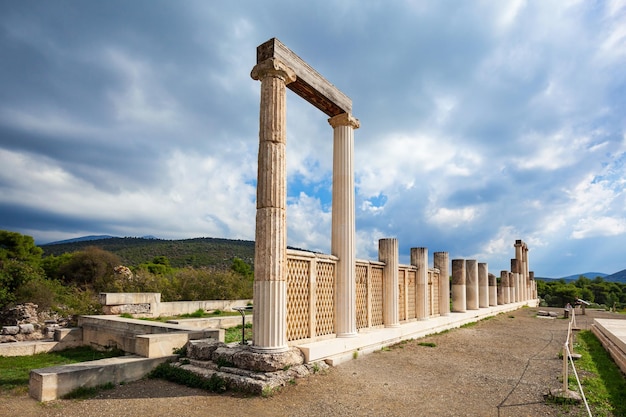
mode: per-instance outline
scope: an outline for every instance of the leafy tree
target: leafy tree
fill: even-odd
[[[83,251],[74,253],[69,261],[61,265],[59,272],[62,276],[64,282],[76,284],[84,289],[90,287],[97,291],[108,291],[114,289],[113,285],[115,280],[115,275],[114,268],[121,264],[120,258],[116,255],[96,247],[88,247]]]
[[[21,261],[12,259],[3,261],[0,270],[0,309],[4,309],[17,300],[16,295],[16,291],[22,286],[32,280],[40,279],[44,279],[45,276],[42,269],[37,266],[33,266]]]
[[[241,258],[235,257],[233,260],[231,267],[231,270],[247,278],[253,278],[254,274],[252,267],[243,260]]]
[[[43,250],[35,245],[34,239],[30,236],[19,234],[21,233],[0,230],[0,263],[7,260],[12,260],[24,262],[31,264],[36,264],[40,261]]]

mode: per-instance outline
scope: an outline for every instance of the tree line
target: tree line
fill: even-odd
[[[547,306],[558,307],[562,307],[569,303],[574,304],[579,298],[606,309],[612,309],[623,310],[626,306],[626,284],[606,281],[601,277],[590,279],[584,276],[580,276],[577,280],[568,282],[562,279],[545,281],[543,280],[537,280],[537,290],[543,304]]]
[[[49,309],[63,315],[94,314],[100,311],[97,295],[101,292],[160,292],[162,301],[181,301],[223,299],[252,299],[253,269],[249,262],[235,256],[230,259],[228,268],[182,266],[174,268],[166,254],[154,255],[151,260],[135,264],[125,264],[120,256],[96,246],[84,246],[79,250],[44,256],[44,250],[36,245],[32,237],[14,232],[0,230],[0,311],[18,303],[31,302],[39,305],[40,309]]]

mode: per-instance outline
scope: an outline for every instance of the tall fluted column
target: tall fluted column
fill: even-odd
[[[467,307],[466,300],[466,261],[463,259],[452,259],[452,289],[451,293],[452,301],[452,312],[465,312]]]
[[[338,257],[336,269],[336,284],[335,317],[337,337],[351,337],[357,335],[356,320],[356,288],[355,209],[354,174],[353,152],[354,146],[354,130],[359,127],[359,121],[346,112],[328,119],[334,131],[333,162],[332,210],[331,253]]]
[[[261,81],[260,116],[255,244],[254,311],[253,325],[255,329],[253,339],[255,350],[263,352],[282,352],[288,349],[286,337],[286,244],[287,238],[286,215],[286,85],[296,80],[296,74],[280,60],[271,58],[256,65],[250,74],[253,79]]]
[[[478,273],[478,266],[476,260],[471,259],[466,261],[466,308],[469,310],[475,310],[479,309],[478,297],[479,293]]]
[[[509,302],[511,303],[515,303],[517,299],[516,276],[517,275],[512,272],[508,272],[509,286]]]
[[[489,307],[489,292],[488,269],[488,263],[478,263],[478,280],[479,288],[478,299],[480,308],[485,308]]]
[[[434,267],[440,270],[439,290],[439,310],[441,316],[447,316],[450,312],[450,287],[449,264],[449,256],[448,252],[433,252]]]
[[[399,306],[398,304],[399,290],[398,286],[399,282],[399,266],[398,243],[397,239],[393,238],[379,239],[379,261],[384,262],[383,277],[383,322],[386,327],[399,327]]]
[[[428,286],[428,249],[423,247],[419,248],[411,248],[410,257],[411,255],[411,265],[417,266],[416,289],[416,319],[425,320],[429,317],[430,305]]]

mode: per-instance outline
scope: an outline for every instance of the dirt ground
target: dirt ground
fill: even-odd
[[[65,417],[116,416],[294,416],[531,416],[567,416],[586,415],[582,407],[567,407],[545,403],[544,396],[551,388],[558,388],[562,362],[557,357],[567,333],[567,320],[538,318],[534,308],[524,308],[510,313],[505,313],[471,326],[408,342],[361,357],[333,368],[325,373],[298,380],[269,398],[250,397],[229,393],[217,395],[159,380],[141,380],[101,392],[96,398],[85,400],[61,400],[41,404],[25,395],[0,394],[0,416],[61,416]],[[579,327],[588,329],[594,317],[626,318],[615,314],[588,310],[586,316],[576,316]],[[551,309],[562,315],[562,309]]]

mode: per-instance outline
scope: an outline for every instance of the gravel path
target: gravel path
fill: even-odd
[[[266,416],[484,416],[577,416],[581,409],[546,404],[543,397],[550,388],[558,388],[562,362],[557,357],[566,336],[567,320],[535,318],[537,309],[523,308],[511,313],[505,313],[471,326],[397,345],[332,368],[328,372],[296,381],[270,398],[250,397],[234,394],[217,395],[158,380],[142,380],[101,392],[96,398],[87,400],[62,400],[40,404],[24,395],[16,396],[0,395],[0,416],[61,416],[65,417],[116,416],[239,416],[243,415]],[[586,316],[576,316],[579,327],[588,328],[594,317],[621,318],[606,312],[588,311]],[[429,342],[436,346],[424,346]]]

